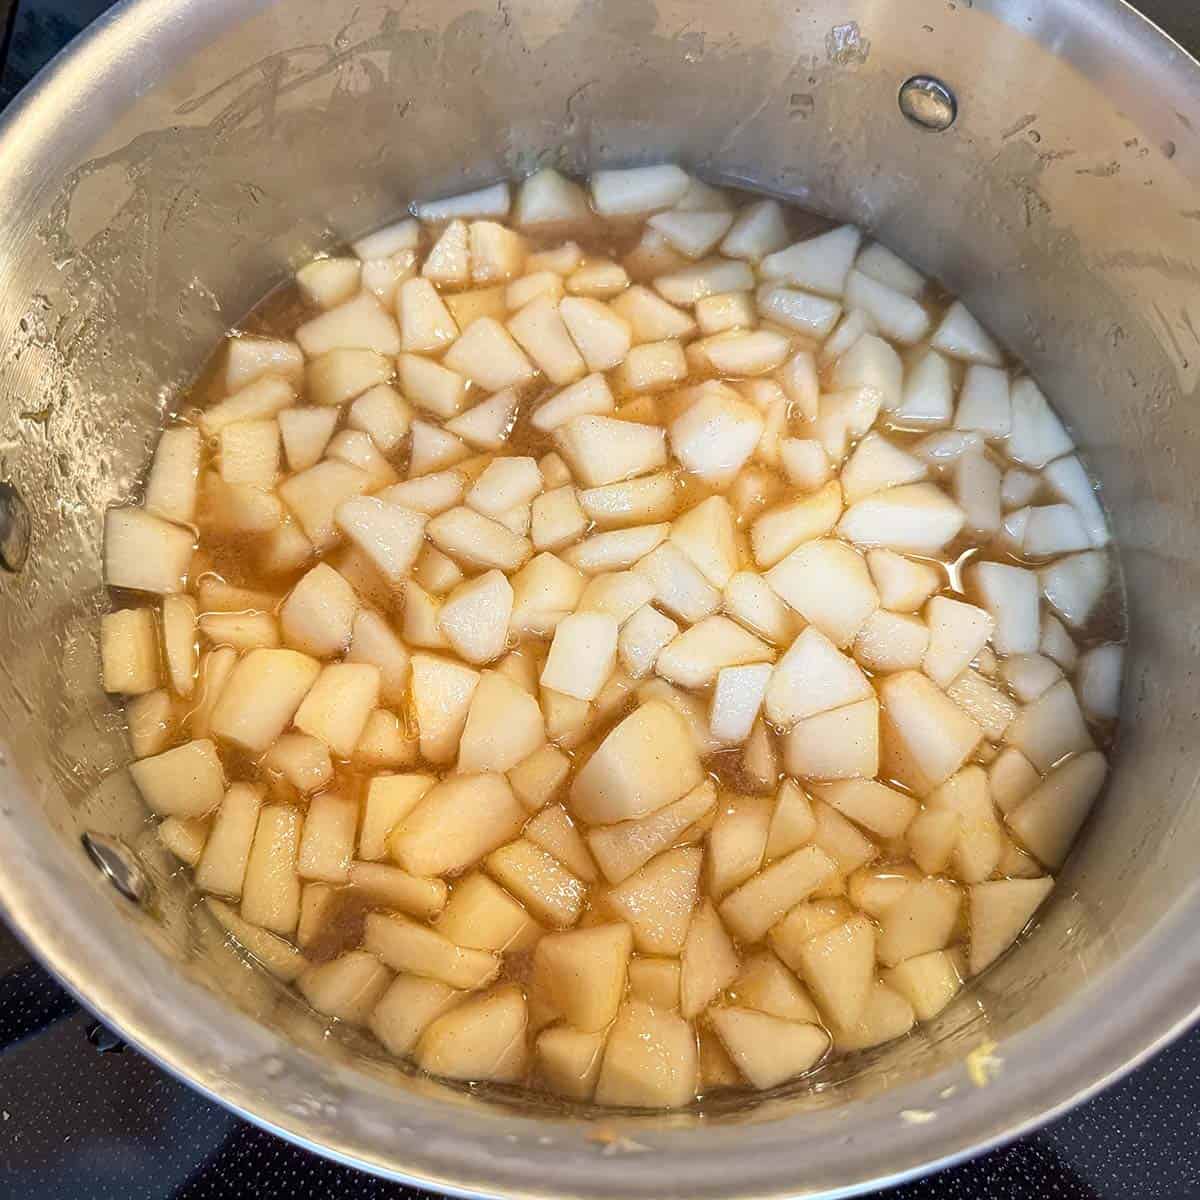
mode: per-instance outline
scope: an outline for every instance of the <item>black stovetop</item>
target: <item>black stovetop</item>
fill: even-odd
[[[76,1006],[0,924],[0,1200],[225,1200],[248,1195],[265,1200],[416,1200],[424,1194],[328,1162],[260,1130],[200,1096],[121,1043],[90,1014]],[[1200,1200],[1200,1027],[1101,1096],[1015,1144],[888,1194],[888,1200]],[[7,68],[0,78],[0,108],[57,49],[111,4],[111,0],[17,0]],[[1200,47],[1200,0],[1141,0],[1140,6],[1194,50]],[[0,37],[4,33],[10,0],[0,0]]]

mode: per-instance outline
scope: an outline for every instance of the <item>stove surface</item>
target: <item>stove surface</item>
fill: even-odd
[[[193,1091],[127,1047],[64,993],[0,923],[0,1200],[225,1200],[250,1195],[262,1200],[416,1200],[429,1194],[382,1181],[314,1156],[236,1117]],[[886,1194],[889,1200],[1195,1200],[1200,1197],[1200,1032],[1199,1027],[1101,1096],[1017,1143]],[[0,81],[0,107],[79,30],[110,6],[111,0],[19,0],[12,11],[8,63]],[[1200,52],[1199,0],[1141,0],[1139,6],[1194,52]],[[0,0],[0,38],[4,33],[11,0]]]

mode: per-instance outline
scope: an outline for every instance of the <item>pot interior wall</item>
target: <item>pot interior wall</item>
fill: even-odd
[[[21,489],[36,531],[28,566],[0,582],[0,722],[7,745],[5,823],[27,872],[6,894],[17,918],[58,928],[57,965],[82,987],[102,955],[127,964],[167,1001],[194,1008],[193,1035],[208,1040],[228,1099],[254,1108],[274,1078],[264,1065],[282,1045],[263,1032],[249,1058],[204,1024],[228,1006],[180,982],[179,969],[326,1056],[286,1058],[287,1080],[335,1107],[399,1073],[338,1046],[223,947],[155,840],[126,774],[120,711],[98,691],[99,512],[134,494],[160,420],[222,332],[296,264],[374,226],[415,200],[464,189],[550,161],[569,170],[672,158],[710,178],[741,180],[867,227],[967,301],[1044,383],[1102,482],[1122,550],[1132,630],[1121,743],[1110,788],[1034,934],[929,1029],[835,1072],[819,1087],[736,1116],[761,1122],[816,1108],[807,1137],[846,1131],[854,1105],[941,1070],[968,1088],[961,1058],[985,1039],[1001,1044],[1061,1005],[1084,1006],[1112,963],[1143,941],[1172,907],[1191,901],[1200,809],[1193,805],[1196,629],[1200,628],[1196,396],[1200,357],[1196,255],[1200,238],[1200,88],[1163,98],[1141,80],[1181,65],[1115,4],[935,3],[631,0],[563,4],[413,0],[394,12],[383,3],[207,3],[180,17],[148,0],[96,36],[91,79],[54,75],[20,112],[5,149],[5,241],[0,253],[0,475]],[[82,831],[116,834],[137,850],[152,880],[152,902],[139,911],[111,894],[78,847]],[[897,86],[915,72],[937,73],[958,95],[959,121],[943,135],[915,129],[897,111]],[[400,1080],[423,1113],[467,1099],[427,1081]],[[680,1138],[696,1117],[633,1124]],[[314,1134],[331,1145],[343,1133],[333,1115]],[[119,21],[138,17],[147,36],[124,38]],[[38,900],[13,904],[37,872]],[[99,984],[99,1004],[124,1002]]]

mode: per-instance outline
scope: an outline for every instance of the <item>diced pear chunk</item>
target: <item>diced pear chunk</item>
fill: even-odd
[[[925,614],[930,630],[929,645],[922,665],[924,672],[944,689],[964,670],[988,641],[994,629],[994,620],[984,609],[942,596],[934,596],[926,607]]]
[[[969,910],[970,946],[968,964],[971,975],[979,974],[1014,942],[1054,886],[1054,880],[1049,877],[1030,879],[1011,879],[977,883],[969,889]]]
[[[1034,468],[1042,468],[1055,459],[1073,452],[1074,446],[1060,419],[1036,384],[1030,378],[1021,378],[1013,384],[1011,393],[1012,415],[1011,431],[1005,446],[1008,457],[1020,464]]]
[[[512,532],[500,523],[465,506],[451,509],[432,518],[426,527],[426,533],[438,548],[451,557],[467,565],[483,570],[494,568],[506,572],[515,571],[529,558],[532,547],[527,539]]]
[[[356,546],[362,550],[389,583],[397,584],[407,578],[424,543],[425,516],[372,496],[359,496],[342,502],[335,511],[336,524]]]
[[[691,315],[669,303],[644,286],[634,285],[624,291],[611,302],[610,309],[627,323],[630,328],[633,342],[638,344],[687,337],[695,332],[696,324]]]
[[[928,878],[913,882],[881,916],[877,955],[884,965],[893,967],[908,959],[943,949],[950,943],[957,927],[961,897],[959,889],[947,880]]]
[[[1001,352],[993,340],[961,301],[955,301],[947,310],[931,341],[934,348],[952,356],[971,362],[983,363],[997,367],[1003,364]]]
[[[865,1013],[875,981],[876,936],[874,927],[866,917],[857,916],[825,932],[815,935],[799,947],[799,958],[803,976],[821,1009],[836,1025],[845,1028],[854,1026]]]
[[[141,759],[130,766],[130,772],[138,789],[148,806],[160,815],[193,818],[204,816],[220,805],[225,789],[223,770],[212,741],[200,739],[173,748],[155,756]]]
[[[754,273],[745,263],[713,257],[654,278],[653,286],[665,300],[674,305],[690,306],[706,296],[741,291],[752,291],[755,285]]]
[[[789,728],[798,721],[822,712],[871,697],[873,693],[870,683],[853,660],[840,652],[816,625],[809,625],[793,642],[776,666],[766,693],[765,710],[768,718],[776,727]]]
[[[822,799],[845,816],[883,838],[893,838],[902,836],[916,814],[917,804],[912,798],[875,780],[859,779],[828,783],[815,789]]]
[[[654,1008],[642,1001],[631,1000],[623,1006],[609,1035],[595,1095],[596,1103],[641,1108],[674,1108],[689,1104],[695,1095],[698,1079],[698,1058],[695,1034],[690,1024],[677,1014]]]
[[[587,487],[596,487],[641,475],[666,465],[666,451],[662,430],[655,427],[605,416],[589,414],[573,418],[555,430],[556,442],[572,470]]]
[[[461,992],[439,981],[408,974],[397,976],[376,1004],[368,1022],[371,1031],[390,1054],[404,1056],[411,1053],[421,1034],[428,1025],[462,998]]]
[[[1009,727],[1006,736],[1009,743],[1020,749],[1039,771],[1045,772],[1068,754],[1092,750],[1093,744],[1074,690],[1069,681],[1064,679],[1051,687],[1021,712]]]
[[[861,832],[859,828],[824,800],[814,799],[812,803],[814,822],[813,845],[821,849],[836,863],[840,876],[849,876],[876,858],[878,854],[877,846]],[[845,885],[837,881],[832,881],[829,886],[833,894],[842,894]]]
[[[504,326],[493,318],[483,317],[473,322],[448,350],[444,358],[445,366],[478,384],[488,391],[493,392],[525,383],[535,376],[536,370]]]
[[[216,814],[201,856],[196,866],[196,886],[204,891],[240,898],[251,846],[258,824],[258,816],[262,799],[257,788],[246,784],[234,784],[226,793]]]
[[[844,292],[846,281],[861,242],[861,234],[856,227],[845,225],[771,253],[762,260],[760,270],[765,278],[785,280],[798,286],[829,296],[840,297]]]
[[[877,684],[883,707],[883,739],[888,773],[920,795],[927,794],[957,771],[973,752],[981,737],[980,728],[925,675],[914,671],[906,671],[885,677]]]
[[[444,908],[447,898],[447,888],[443,880],[415,876],[391,865],[373,862],[351,862],[349,869],[348,881],[352,892],[366,902],[426,920],[436,917]]]
[[[645,816],[684,796],[701,782],[704,775],[694,746],[679,716],[662,700],[644,703],[612,730],[574,778],[571,794],[572,812],[588,824],[605,824]]]
[[[527,303],[507,323],[508,331],[552,383],[563,385],[582,379],[588,370],[560,314],[558,304],[550,296],[542,296]]]
[[[349,759],[352,755],[371,711],[379,705],[379,669],[371,664],[342,662],[327,664],[305,695],[293,718],[297,728],[323,741],[338,758]],[[237,682],[236,672],[231,686]]]
[[[526,825],[523,836],[555,857],[566,866],[580,879],[588,883],[595,883],[597,876],[596,867],[581,834],[561,804],[554,804],[543,808]]]
[[[511,630],[517,635],[550,636],[560,622],[576,608],[586,586],[585,578],[576,569],[550,553],[537,555],[512,577],[513,599],[512,610],[509,620]]]
[[[788,1020],[749,1008],[737,1007],[719,1007],[709,1010],[709,1020],[740,1072],[754,1088],[769,1089],[808,1071],[820,1061],[830,1047],[830,1036],[817,1024]]]
[[[817,1024],[821,1021],[817,1009],[794,974],[766,949],[755,952],[746,959],[731,987],[731,993],[737,1005],[787,1020]]]
[[[360,292],[357,296],[334,307],[298,327],[294,336],[307,357],[312,358],[338,348],[367,349],[386,355],[394,355],[400,351],[400,334],[393,319],[370,293]]]
[[[954,998],[962,988],[961,959],[958,955],[939,950],[909,959],[884,973],[887,983],[905,997],[912,1006],[918,1020],[929,1020],[942,1011]]]
[[[414,875],[431,876],[461,871],[513,837],[525,820],[526,815],[505,778],[497,774],[451,776],[429,790],[389,836],[387,843],[390,855],[407,871]]]
[[[482,950],[457,945],[441,934],[404,916],[367,913],[362,946],[395,970],[439,981],[455,988],[470,989],[486,986],[499,974],[501,960],[497,955]]]
[[[848,307],[864,312],[875,324],[884,336],[902,344],[911,345],[921,340],[927,332],[930,324],[929,316],[924,306],[911,296],[857,269],[852,269],[846,277],[845,288],[845,301]]]
[[[458,769],[460,773],[506,772],[532,755],[545,741],[542,713],[535,699],[506,676],[494,671],[483,672],[473,694],[459,748]]]
[[[590,574],[627,569],[650,555],[667,537],[670,527],[664,523],[599,532],[564,551],[564,559],[579,570]]]
[[[635,946],[640,953],[678,956],[682,951],[692,913],[697,901],[703,852],[697,847],[680,847],[663,853],[609,890],[606,900],[608,908],[631,927]]]
[[[349,879],[359,807],[354,800],[329,791],[311,799],[306,816],[297,859],[297,873],[303,877],[331,883],[345,883]]]
[[[770,508],[757,517],[751,528],[751,543],[757,565],[761,570],[774,566],[804,542],[823,537],[832,531],[842,513],[842,487],[836,479],[810,495]]]
[[[870,991],[866,1006],[859,1020],[848,1026],[835,1024],[835,1049],[844,1052],[866,1049],[891,1041],[906,1034],[915,1022],[915,1015],[912,1007],[903,995],[883,982],[876,981]]]
[[[544,935],[539,941],[534,954],[532,985],[541,1003],[565,1019],[570,1026],[584,1032],[596,1032],[608,1026],[615,1017],[625,992],[628,961],[632,948],[632,933],[628,925],[618,923]]]
[[[839,522],[838,531],[844,537],[858,545],[870,547],[883,547],[906,553],[936,554],[955,538],[965,523],[965,513],[934,483],[910,483],[873,494],[852,505]]]
[[[536,811],[556,796],[565,782],[570,770],[570,762],[559,748],[551,745],[545,745],[508,771],[508,777],[515,794],[529,812]]]
[[[457,753],[462,732],[466,722],[472,697],[480,677],[477,672],[463,665],[438,656],[415,654],[411,660],[413,701],[419,730],[422,756],[435,763],[452,762]]]
[[[583,910],[587,891],[586,885],[571,873],[553,856],[522,837],[493,851],[486,860],[486,869],[506,889],[519,899],[537,920],[556,929],[565,929],[575,924]]]
[[[507,579],[500,571],[492,570],[461,584],[452,591],[442,606],[439,619],[441,628],[451,646],[462,658],[478,666],[496,659],[504,652],[508,634],[509,621],[513,606],[513,590]]]
[[[358,847],[358,859],[378,862],[387,856],[387,838],[436,782],[434,776],[423,774],[383,774],[373,777],[368,787]]]
[[[927,563],[910,560],[892,550],[876,549],[868,552],[867,559],[872,578],[879,590],[881,607],[892,611],[906,613],[918,611],[930,596],[942,586],[942,579],[936,568]]]
[[[648,956],[634,956],[629,963],[629,998],[645,1002],[655,1008],[669,1010],[678,1010],[680,1003],[680,979],[681,969],[679,960]]]
[[[620,883],[656,856],[670,847],[682,833],[712,810],[716,801],[716,791],[711,781],[704,781],[682,798],[645,817],[590,829],[586,836],[591,853],[610,883]]]
[[[670,541],[681,549],[715,588],[724,588],[737,569],[739,560],[734,517],[728,503],[723,497],[713,496],[685,512],[672,523]]]
[[[739,211],[720,248],[724,256],[756,262],[785,245],[788,237],[787,226],[784,211],[778,201],[767,199],[749,205]]]
[[[706,873],[708,894],[718,900],[756,873],[762,865],[772,811],[770,798],[756,796],[735,796],[718,809],[707,839]]]
[[[159,637],[154,612],[148,608],[118,610],[102,615],[100,640],[102,675],[104,691],[134,696],[155,690],[159,683]]]
[[[1084,627],[1108,585],[1110,569],[1107,556],[1098,550],[1068,556],[1042,569],[1038,573],[1044,595],[1067,624],[1075,628]],[[1060,637],[1055,644],[1064,646],[1063,652],[1069,660],[1074,657],[1066,648]]]
[[[763,419],[756,409],[744,401],[730,386],[711,380],[695,388],[695,400],[669,426],[668,433],[672,451],[685,469],[716,487],[726,487],[754,452],[762,435]]]
[[[1093,647],[1084,653],[1080,661],[1077,674],[1077,684],[1083,709],[1092,719],[1109,720],[1115,719],[1119,713],[1121,676],[1123,661],[1123,646],[1111,643]]]
[[[768,832],[765,857],[768,863],[784,856],[808,842],[813,836],[816,826],[809,798],[794,780],[787,779],[780,785],[775,801]]]
[[[606,1041],[605,1032],[583,1033],[564,1025],[560,1025],[542,1031],[537,1037],[535,1052],[538,1073],[543,1082],[555,1093],[577,1101],[586,1101],[592,1098],[599,1077]]]
[[[791,909],[804,900],[831,878],[837,870],[836,863],[817,846],[802,846],[754,876],[724,899],[720,906],[721,916],[736,938],[745,942],[756,942]]]
[[[637,569],[654,587],[653,599],[662,607],[689,623],[698,622],[714,613],[720,605],[721,596],[689,558],[672,543],[668,542],[656,548],[638,563]]]
[[[508,280],[520,274],[527,254],[527,247],[524,239],[517,233],[494,221],[486,220],[476,220],[468,227],[471,279],[476,284],[485,284]]]
[[[486,875],[477,871],[456,882],[447,903],[436,923],[437,931],[460,946],[498,952],[524,950],[533,945],[541,935],[541,929],[520,904]]]
[[[447,1078],[476,1081],[519,1082],[525,1074],[527,1054],[526,1035],[528,1016],[525,999],[520,989],[514,985],[506,985],[480,997],[472,997],[434,1019],[421,1036],[414,1054],[416,1064],[429,1073]]]
[[[655,669],[659,675],[685,688],[702,688],[711,685],[722,668],[766,661],[774,656],[769,646],[728,618],[711,615],[679,635],[659,653]]]
[[[105,514],[104,535],[104,579],[108,586],[165,595],[184,591],[195,544],[194,533],[139,508],[109,508]]]
[[[1008,812],[1006,818],[1008,825],[1026,847],[1041,861],[1054,868],[1060,866],[1102,787],[1107,773],[1107,765],[1102,755],[1093,750],[1077,755],[1053,769],[1031,794]]]
[[[144,508],[153,515],[182,524],[191,524],[195,518],[197,491],[202,449],[200,430],[189,426],[177,426],[163,431],[156,447],[145,491]]]
[[[205,901],[205,905],[219,923],[239,944],[247,952],[273,975],[286,982],[293,982],[308,967],[308,963],[296,947],[283,939],[245,920],[230,905],[209,896]]]
[[[629,354],[632,337],[629,322],[600,300],[583,296],[566,296],[557,305],[557,314],[588,370],[596,372],[617,368]],[[584,411],[611,411],[590,406]],[[581,371],[571,378],[579,378]]]
[[[892,612],[882,607],[870,616],[860,630],[854,646],[854,657],[861,666],[873,672],[893,672],[920,667],[928,648],[930,636],[929,629],[919,618],[904,613]]]
[[[798,620],[793,612],[760,575],[746,570],[733,574],[725,587],[722,604],[726,612],[769,642],[779,645],[789,642],[795,636]]]
[[[541,685],[581,700],[594,700],[615,666],[618,634],[618,624],[611,615],[599,612],[577,612],[560,621],[555,630],[546,664],[541,676]]]
[[[429,224],[436,224],[457,219],[486,218],[501,220],[508,214],[511,200],[509,186],[505,180],[470,192],[416,204],[413,211],[418,219]]]
[[[283,340],[245,335],[238,335],[228,338],[224,378],[225,389],[230,393],[235,393],[263,375],[280,376],[287,380],[296,380],[303,371],[303,356],[298,346],[293,342]]]
[[[752,665],[723,667],[718,672],[711,705],[709,722],[712,738],[726,745],[738,745],[748,740],[762,707],[774,667],[768,662]]]
[[[633,168],[601,170],[593,173],[589,181],[593,206],[602,217],[625,217],[638,216],[671,207],[679,201],[686,192],[690,182],[688,175],[680,168],[670,163]]]
[[[789,775],[816,780],[870,778],[878,774],[880,759],[879,726],[879,703],[872,698],[821,713],[798,722],[784,737],[784,763]]]
[[[732,292],[703,298],[697,302],[695,309],[696,320],[702,333],[710,335],[736,329],[753,328],[757,323],[754,301],[748,292]],[[716,363],[710,358],[710,362],[715,367]]]
[[[253,752],[264,752],[279,736],[291,721],[320,674],[321,666],[315,659],[292,650],[276,649],[256,649],[247,654],[236,666],[212,711],[210,726],[216,736]]]
[[[728,212],[675,211],[658,214],[649,218],[647,225],[662,234],[668,242],[688,258],[699,259],[712,251],[725,235],[733,222],[733,214]]]
[[[879,605],[879,598],[863,557],[851,547],[833,539],[817,539],[801,545],[764,575],[768,583],[782,599],[840,647],[849,646],[865,621]]]
[[[402,349],[406,352],[424,353],[437,352],[443,349],[458,337],[458,328],[432,283],[425,278],[411,278],[399,287],[397,306],[402,334]]]
[[[566,178],[552,167],[543,167],[523,181],[517,195],[512,218],[515,225],[523,229],[558,228],[565,225],[586,224],[592,217],[586,194],[581,186]]]
[[[159,689],[130,699],[126,703],[126,719],[131,747],[135,758],[143,758],[160,753],[167,748],[174,738],[177,722],[177,715],[173,698],[166,689]]]
[[[255,834],[251,845],[242,888],[241,917],[250,923],[286,936],[295,931],[299,917],[301,886],[295,869],[302,830],[302,818],[299,811],[287,805],[267,805],[260,810]]]
[[[680,1011],[685,1018],[694,1019],[732,982],[738,971],[738,955],[711,901],[705,900],[693,913],[681,954]]]

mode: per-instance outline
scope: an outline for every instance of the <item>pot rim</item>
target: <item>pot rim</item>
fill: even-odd
[[[350,1072],[290,1047],[286,1052],[315,1065],[310,1075],[281,1079],[266,1101],[254,1100],[261,1064],[283,1052],[284,1040],[180,973],[172,983],[187,1005],[164,1004],[143,982],[163,969],[159,952],[93,877],[65,864],[61,841],[42,817],[37,800],[9,762],[0,761],[0,841],[10,848],[0,869],[0,911],[28,947],[82,1003],[96,1009],[129,1043],[173,1075],[244,1119],[325,1157],[412,1185],[461,1196],[552,1197],[722,1197],[847,1196],[900,1183],[962,1161],[1038,1128],[1127,1074],[1200,1019],[1200,941],[1193,934],[1200,911],[1200,881],[1141,939],[1083,990],[1004,1044],[1005,1067],[987,1088],[968,1091],[949,1105],[938,1099],[946,1087],[964,1087],[963,1067],[948,1068],[855,1105],[872,1128],[895,1131],[899,1111],[941,1105],[937,1121],[904,1127],[904,1143],[887,1149],[892,1166],[875,1165],[879,1154],[870,1144],[850,1144],[828,1178],[797,1179],[800,1150],[776,1143],[751,1160],[721,1152],[724,1138],[713,1125],[701,1146],[668,1128],[645,1136],[659,1154],[653,1161],[635,1154],[605,1157],[575,1134],[566,1152],[551,1159],[532,1136],[508,1155],[496,1148],[513,1136],[498,1129],[535,1129],[528,1117],[475,1113],[413,1097],[413,1128],[406,1142],[391,1128],[363,1120],[353,1133],[297,1110],[315,1079],[351,1079]],[[53,178],[42,149],[54,140],[56,160],[87,150],[88,122],[63,145],[62,131],[74,115],[97,104],[115,118],[130,97],[113,82],[123,69],[151,89],[169,55],[146,56],[148,44],[183,53],[272,0],[208,0],[202,5],[180,5],[174,0],[123,0],[56,57],[9,107],[0,122],[0,199],[29,207]],[[1093,25],[1099,40],[1118,31],[1200,112],[1200,63],[1123,0],[1063,0]],[[358,1075],[343,1104],[373,1118],[384,1106],[371,1093],[383,1085]],[[1009,0],[976,0],[976,8],[1016,24]],[[776,1121],[731,1127],[746,1148]],[[215,1062],[209,1038],[219,1027],[226,1052]]]

